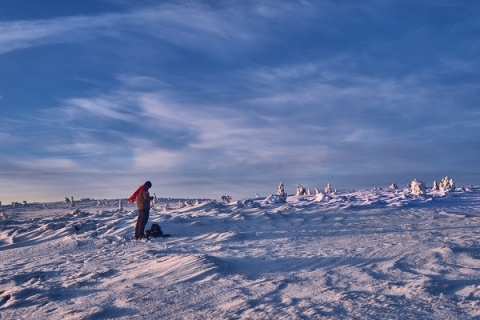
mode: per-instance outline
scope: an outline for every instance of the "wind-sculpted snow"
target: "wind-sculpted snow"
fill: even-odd
[[[230,202],[203,201],[177,208],[176,203],[158,202],[152,210],[149,225],[156,221],[170,237],[139,241],[132,240],[137,213],[134,205],[127,204],[118,210],[118,200],[101,203],[92,200],[76,201],[73,209],[64,202],[0,207],[0,258],[3,266],[0,275],[0,319],[121,319],[140,318],[201,319],[464,319],[480,317],[480,187],[469,187],[448,191],[428,190],[426,195],[415,195],[405,190],[367,190],[286,197],[285,201],[276,201],[276,197],[234,200]]]

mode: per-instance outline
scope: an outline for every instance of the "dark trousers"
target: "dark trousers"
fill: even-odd
[[[135,231],[135,239],[138,240],[143,238],[144,236],[144,230],[149,218],[149,209],[141,209],[143,210],[139,210]]]

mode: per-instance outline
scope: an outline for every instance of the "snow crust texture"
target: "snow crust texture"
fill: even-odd
[[[471,319],[480,317],[480,186],[447,190],[427,189],[424,195],[415,195],[407,190],[366,190],[330,193],[322,196],[309,195],[244,199],[227,203],[212,201],[184,202],[185,206],[178,208],[178,201],[159,200],[150,213],[150,223],[156,222],[172,237],[137,241],[133,237],[137,211],[132,204],[118,205],[118,199],[108,203],[91,200],[75,201],[75,210],[64,202],[0,207],[0,319],[289,319]]]

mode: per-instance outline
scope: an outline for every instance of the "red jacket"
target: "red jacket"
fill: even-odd
[[[135,192],[128,199],[129,203],[137,202],[137,206],[138,210],[149,210],[150,208],[150,201],[154,198],[149,195],[148,188],[149,187],[144,184],[140,186],[139,186]]]

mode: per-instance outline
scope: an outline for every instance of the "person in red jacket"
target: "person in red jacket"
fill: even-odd
[[[135,192],[128,200],[131,203],[135,201],[137,202],[138,216],[135,231],[135,239],[138,240],[143,239],[144,235],[144,230],[149,218],[150,204],[153,199],[150,195],[148,190],[152,187],[152,183],[150,181],[146,181],[145,183],[138,188]]]

